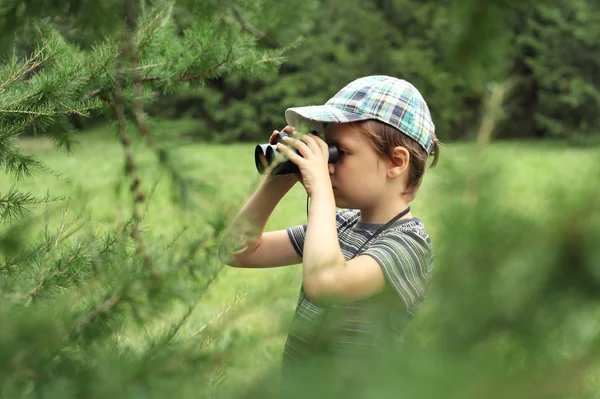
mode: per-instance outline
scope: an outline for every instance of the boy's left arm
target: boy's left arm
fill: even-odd
[[[336,212],[334,198],[330,183],[327,187],[323,185],[319,190],[316,186],[312,194],[303,253],[303,279],[304,289],[309,299],[316,303],[327,304],[360,300],[367,298],[383,291],[385,284],[385,276],[380,266],[375,259],[370,256],[362,255],[348,261],[343,256],[338,240],[335,216]]]
[[[375,259],[365,255],[346,261],[339,245],[336,224],[336,207],[328,167],[328,146],[324,141],[314,135],[306,135],[300,141],[290,137],[283,140],[298,150],[302,157],[280,144],[279,149],[293,162],[299,167],[303,185],[311,199],[303,253],[303,285],[307,296],[316,303],[325,303],[355,301],[372,296],[382,291],[386,285],[383,271]]]

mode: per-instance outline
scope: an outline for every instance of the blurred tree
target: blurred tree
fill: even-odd
[[[503,150],[500,161],[489,160],[485,151],[493,130],[486,117],[499,115],[501,100],[483,112],[479,104],[502,86],[485,83],[507,77],[495,60],[522,51],[532,57],[511,74],[524,70],[524,104],[535,104],[541,115],[555,116],[555,103],[538,100],[539,87],[555,90],[559,76],[533,60],[540,54],[557,62],[551,48],[538,42],[556,40],[567,55],[573,55],[571,71],[588,79],[568,96],[559,97],[571,106],[568,123],[581,122],[572,113],[585,108],[584,120],[594,120],[588,100],[595,82],[595,56],[569,50],[582,40],[586,50],[595,48],[587,31],[595,27],[597,11],[591,2],[518,3],[474,0],[452,2],[331,0],[313,14],[314,3],[262,1],[145,2],[96,2],[100,9],[88,26],[103,34],[77,33],[89,2],[50,2],[6,0],[0,4],[3,37],[16,39],[0,69],[0,166],[20,179],[42,164],[22,154],[15,139],[25,132],[47,133],[68,149],[73,137],[66,116],[99,110],[116,121],[117,135],[125,150],[122,188],[131,204],[131,213],[103,234],[82,232],[87,222],[65,211],[56,229],[49,226],[31,247],[19,239],[20,219],[29,204],[46,200],[9,188],[0,195],[1,219],[10,226],[0,237],[3,261],[0,265],[0,397],[95,398],[199,397],[212,395],[220,380],[219,359],[207,349],[213,337],[207,329],[182,337],[188,319],[223,266],[216,262],[216,243],[228,216],[218,213],[192,242],[168,241],[142,231],[147,197],[132,141],[144,141],[176,183],[176,192],[184,192],[187,184],[166,147],[166,139],[150,133],[145,109],[158,95],[202,89],[201,116],[227,139],[261,137],[280,124],[285,106],[321,102],[349,80],[364,74],[385,73],[408,77],[422,87],[438,117],[441,137],[462,137],[482,116],[485,122],[477,137],[479,145],[465,160],[448,160],[442,170],[436,224],[437,271],[432,292],[403,358],[359,365],[355,375],[372,377],[369,393],[348,384],[344,397],[385,398],[399,396],[432,398],[499,397],[596,397],[598,337],[598,245],[600,220],[597,191],[589,182],[597,181],[600,171],[594,168],[572,180],[570,192],[547,192],[549,214],[545,218],[523,217],[510,206],[501,178],[513,182],[512,159]],[[299,46],[279,79],[272,76],[285,49],[313,22],[315,27],[306,44]],[[579,21],[581,30],[565,25],[565,38],[543,28],[547,22]],[[184,308],[179,319],[164,329],[159,328],[165,312],[174,312],[176,302]],[[241,397],[267,397],[271,386],[261,381]],[[522,48],[490,44],[515,40],[514,29],[521,33]],[[323,393],[316,378],[297,392]],[[493,21],[494,35],[482,34],[493,18],[510,20]],[[144,342],[130,342],[128,337],[146,334]],[[107,25],[92,26],[102,18],[106,12]],[[555,127],[562,135],[570,125]],[[526,116],[534,127],[539,118]],[[319,368],[308,371],[319,377]]]
[[[394,397],[460,399],[471,398],[524,399],[539,398],[584,399],[597,398],[600,393],[598,382],[600,359],[600,251],[597,243],[600,238],[600,203],[596,188],[588,183],[600,179],[600,164],[597,160],[583,167],[565,170],[559,163],[554,171],[543,170],[533,162],[531,176],[520,176],[516,171],[523,162],[516,146],[488,146],[500,114],[504,90],[502,84],[490,87],[491,95],[486,100],[485,116],[477,135],[477,145],[462,149],[460,158],[452,158],[458,153],[447,147],[440,165],[429,178],[436,177],[435,190],[418,194],[416,204],[429,207],[428,229],[434,231],[435,273],[423,307],[407,327],[402,352],[385,349],[371,358],[359,357],[355,362],[352,356],[333,370],[325,354],[300,369],[286,386],[286,398],[389,398]],[[566,186],[549,184],[533,205],[525,203],[530,197],[514,187],[526,187],[539,180],[538,176],[548,173],[550,182],[556,180],[559,170],[570,178]],[[250,385],[248,397],[277,398],[268,388],[272,380],[270,375]],[[564,152],[561,147],[552,152],[558,157]],[[341,372],[346,378],[327,378]]]
[[[515,136],[530,135],[566,139],[580,143],[597,142],[600,121],[597,110],[600,105],[600,56],[600,45],[597,39],[600,33],[600,9],[597,2],[585,0],[569,1],[554,0],[549,2],[542,2],[524,9],[515,40],[515,45],[518,50],[511,75],[514,80],[515,87],[507,105],[507,122],[501,129],[505,136]]]
[[[541,2],[536,0],[524,2],[511,0],[499,2],[480,1],[355,0],[345,1],[332,0],[323,3],[312,15],[314,24],[306,40],[293,50],[278,76],[248,81],[233,78],[217,79],[206,92],[163,100],[155,110],[169,116],[188,114],[201,118],[205,128],[200,130],[198,137],[222,140],[264,140],[267,134],[284,123],[283,114],[286,107],[322,103],[352,79],[369,74],[387,74],[408,79],[418,87],[427,100],[433,113],[439,137],[446,140],[472,138],[482,116],[482,106],[491,82],[510,82],[511,88],[505,107],[504,121],[499,123],[496,133],[501,138],[527,137],[594,138],[600,126],[593,111],[597,106],[598,75],[592,72],[600,68],[596,41],[599,12],[595,0]]]

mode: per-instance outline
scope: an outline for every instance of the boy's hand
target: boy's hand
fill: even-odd
[[[302,156],[298,155],[291,149],[281,143],[277,143],[278,149],[283,154],[292,162],[297,165],[300,171],[300,180],[306,190],[308,195],[312,196],[316,191],[326,189],[331,190],[331,183],[328,164],[329,153],[327,143],[317,136],[313,134],[306,134],[299,140],[295,138],[296,132],[292,129],[291,136],[283,139],[284,143],[289,145],[297,150]]]
[[[271,179],[276,179],[280,181],[283,180],[293,180],[294,185],[298,180],[302,185],[303,183],[300,173],[297,173],[293,175],[280,175],[276,176],[270,175],[267,177]],[[273,145],[277,144],[279,131],[275,130],[271,135],[269,139],[269,144]],[[281,131],[289,135],[294,134],[295,128],[291,126],[285,126]]]
[[[269,141],[270,144],[275,145],[277,142],[278,135],[279,131],[275,130],[271,135]],[[295,128],[291,126],[287,126],[280,131],[283,132],[289,135],[291,135],[295,132]]]

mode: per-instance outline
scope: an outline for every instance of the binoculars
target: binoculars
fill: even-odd
[[[256,168],[260,174],[264,174],[279,156],[279,152],[276,145],[266,143],[268,144],[260,144],[256,146],[254,155]],[[300,172],[297,166],[289,160],[287,160],[279,163],[273,167],[270,174],[273,175],[287,175]],[[331,144],[329,147],[329,158],[328,163],[335,164],[338,159],[338,149],[336,145]],[[279,132],[278,135],[277,142],[280,142],[283,138],[289,136],[284,132]],[[294,151],[300,155],[298,151]]]

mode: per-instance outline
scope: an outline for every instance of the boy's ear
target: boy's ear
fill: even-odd
[[[401,146],[396,146],[392,151],[391,155],[391,159],[388,170],[388,176],[392,178],[398,177],[404,173],[408,168],[410,161],[410,155],[409,151],[405,148]]]

